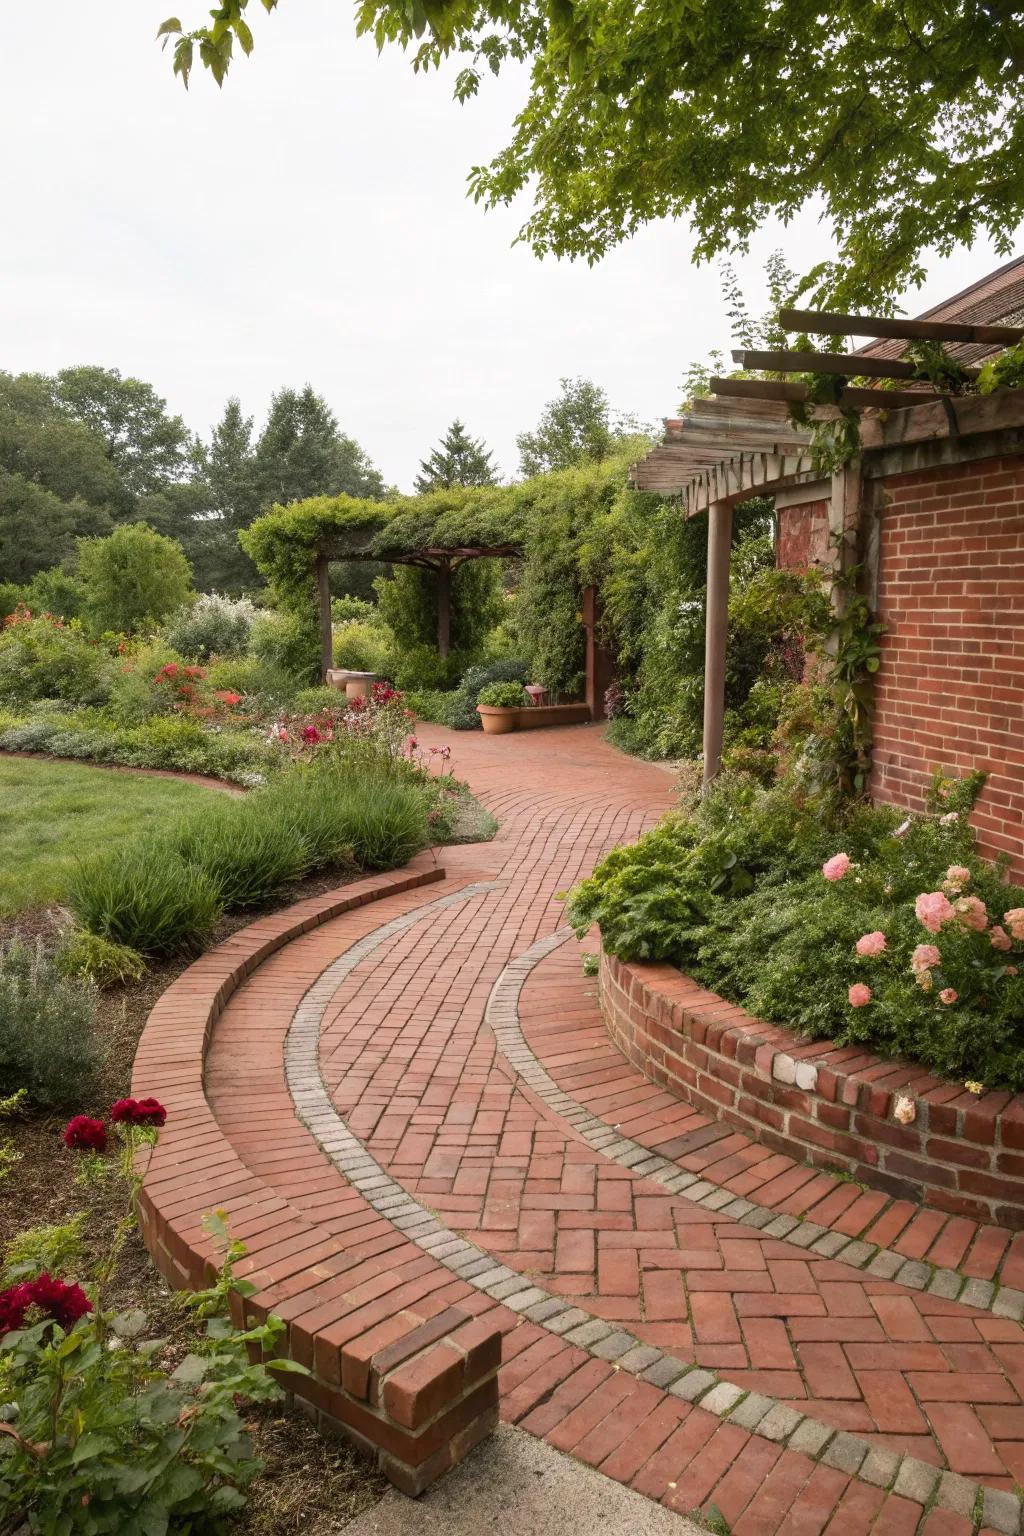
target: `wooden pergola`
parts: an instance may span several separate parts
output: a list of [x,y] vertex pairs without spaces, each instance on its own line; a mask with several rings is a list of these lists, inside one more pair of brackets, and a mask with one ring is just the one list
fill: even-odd
[[[914,365],[898,357],[799,350],[734,352],[734,360],[745,370],[763,370],[774,378],[712,378],[710,396],[693,401],[682,418],[665,421],[665,440],[630,470],[633,486],[679,500],[686,517],[708,511],[708,533],[703,763],[705,784],[720,771],[723,742],[730,555],[734,506],[750,498],[818,480],[810,432],[789,421],[788,404],[808,400],[808,385],[785,374],[813,374],[896,382],[897,387],[846,386],[841,393],[841,410],[859,412],[862,453],[832,476],[829,518],[830,558],[837,575],[856,562],[866,483],[872,471],[887,472],[883,450],[891,446],[933,442],[987,429],[989,418],[1006,416],[998,396],[952,395],[921,381]],[[934,341],[969,350],[972,362],[1024,339],[1024,328],[1018,326],[901,319],[786,309],[779,316],[782,327],[795,333]],[[815,406],[816,420],[839,416],[840,406]],[[832,598],[838,609],[844,598],[837,585]],[[965,366],[967,378],[977,377],[978,368]],[[1024,397],[1017,406],[1024,426]]]
[[371,560],[394,565],[404,565],[434,572],[436,576],[438,604],[437,623],[437,643],[439,655],[444,658],[449,655],[451,639],[451,574],[460,566],[470,561],[485,558],[507,558],[523,554],[520,544],[503,544],[445,548],[427,546],[411,551],[390,551],[384,546],[356,552],[347,547],[334,549],[328,544],[319,546],[315,561],[318,600],[321,668],[324,675],[333,666],[333,641],[329,568],[333,560],[353,561]]

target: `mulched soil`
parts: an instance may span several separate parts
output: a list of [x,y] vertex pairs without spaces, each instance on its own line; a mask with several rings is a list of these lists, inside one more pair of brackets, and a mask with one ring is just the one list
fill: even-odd
[[[161,993],[190,963],[185,961],[153,965],[140,983],[101,994],[96,1028],[103,1051],[102,1070],[90,1101],[58,1114],[27,1114],[4,1123],[3,1130],[22,1157],[0,1189],[0,1252],[16,1234],[31,1227],[64,1223],[81,1210],[89,1211],[85,1240],[90,1254],[102,1255],[125,1208],[125,1182],[115,1177],[86,1189],[75,1182],[78,1155],[65,1150],[60,1136],[71,1112],[105,1116],[113,1100],[129,1092],[132,1060],[147,1016]],[[267,1468],[250,1493],[248,1510],[234,1528],[242,1536],[333,1536],[363,1509],[376,1502],[388,1484],[344,1443],[322,1438],[298,1411],[272,1404],[253,1411],[251,1421],[257,1453]],[[189,1331],[194,1326],[151,1263],[138,1233],[130,1234],[108,1292],[109,1303],[119,1309],[140,1308],[148,1315],[151,1336],[167,1339],[162,1363],[170,1364],[187,1351]],[[0,921],[0,943],[16,934],[24,939],[52,943],[67,919],[58,909],[21,913],[17,919]],[[336,873],[299,882],[289,894],[296,901],[344,885],[346,876]],[[212,942],[221,942],[257,914],[222,918]],[[145,1090],[159,1096],[160,1084],[146,1084]]]

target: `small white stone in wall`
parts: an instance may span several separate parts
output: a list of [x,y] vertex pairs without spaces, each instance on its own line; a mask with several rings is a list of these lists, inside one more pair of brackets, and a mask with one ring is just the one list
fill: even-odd
[[784,1084],[793,1084],[796,1079],[796,1063],[791,1056],[780,1052],[773,1057],[772,1074],[775,1079]]
[[798,1088],[805,1091],[812,1092],[816,1090],[818,1077],[818,1068],[809,1062],[800,1062],[796,1064],[795,1081]]
[[897,1099],[893,1113],[896,1120],[901,1124],[910,1125],[916,1118],[916,1105],[910,1097],[901,1094]]

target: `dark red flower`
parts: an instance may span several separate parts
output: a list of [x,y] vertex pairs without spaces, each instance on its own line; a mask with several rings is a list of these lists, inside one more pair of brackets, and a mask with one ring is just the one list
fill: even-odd
[[302,732],[302,736],[303,740],[309,743],[316,743],[322,740],[321,733],[316,726],[311,724],[305,727]]
[[107,1131],[102,1121],[83,1115],[79,1115],[72,1118],[65,1129],[63,1136],[64,1144],[71,1149],[104,1151],[107,1144]]
[[45,1272],[26,1287],[30,1292],[30,1303],[38,1307],[57,1322],[63,1329],[68,1330],[83,1316],[92,1310],[92,1305],[82,1288],[76,1284],[69,1285]]
[[28,1283],[21,1283],[10,1287],[0,1293],[0,1338],[8,1332],[21,1329],[24,1325],[26,1311],[33,1301],[32,1286]]
[[117,1101],[111,1106],[110,1117],[113,1123],[162,1126],[166,1120],[166,1110],[156,1099],[151,1097],[139,1100],[129,1097]]

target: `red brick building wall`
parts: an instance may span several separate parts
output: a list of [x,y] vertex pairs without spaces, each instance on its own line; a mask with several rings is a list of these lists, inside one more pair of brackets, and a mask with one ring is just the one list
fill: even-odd
[[873,798],[919,810],[936,766],[961,774],[979,767],[990,775],[973,817],[986,853],[1010,853],[1016,877],[1024,876],[1024,455],[905,474],[886,481],[891,503],[883,513],[879,581],[879,610],[888,627],[877,682]]
[[825,499],[779,509],[777,515],[776,564],[781,569],[802,569],[824,561],[828,551],[828,516],[829,504]]

